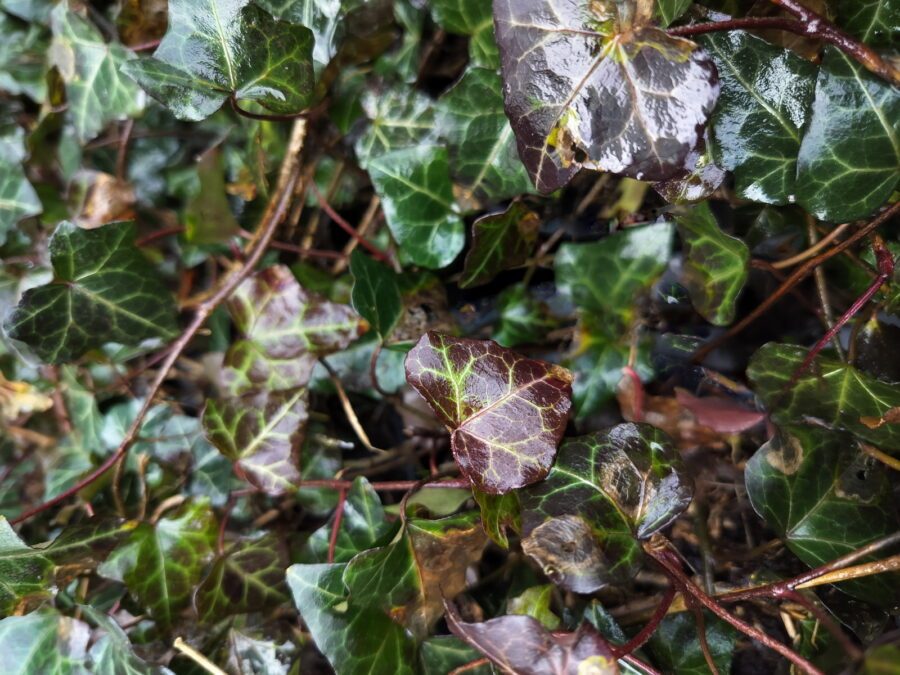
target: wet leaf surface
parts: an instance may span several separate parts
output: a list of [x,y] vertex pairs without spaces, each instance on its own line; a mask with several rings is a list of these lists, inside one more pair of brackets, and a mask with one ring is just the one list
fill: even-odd
[[[704,674],[710,671],[700,643],[697,623],[691,612],[685,612],[666,617],[648,644],[648,648],[661,668],[676,675],[685,675]],[[708,612],[704,612],[704,625],[706,638],[713,661],[720,672],[730,672],[738,634],[731,626]]]
[[74,675],[84,675],[88,674],[86,654],[90,633],[89,626],[83,622],[60,614],[54,610],[46,609],[23,616],[8,617],[0,621],[0,670],[11,675],[24,675],[32,673],[64,673]]
[[395,272],[357,249],[350,257],[350,271],[353,276],[352,300],[354,308],[383,338],[387,337],[400,319],[403,308],[399,284]]
[[488,283],[501,271],[525,263],[534,248],[537,238],[540,222],[536,213],[520,202],[515,202],[502,212],[481,217],[472,224],[472,243],[466,256],[460,286],[464,288]]

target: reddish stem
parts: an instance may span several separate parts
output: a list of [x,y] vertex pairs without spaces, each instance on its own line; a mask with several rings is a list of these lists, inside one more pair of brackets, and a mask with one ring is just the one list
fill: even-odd
[[644,417],[644,389],[640,377],[633,367],[625,365],[622,369],[623,373],[631,379],[634,391],[633,404],[633,422],[642,422]]
[[144,43],[140,43],[136,45],[129,46],[128,48],[135,52],[152,50],[159,46],[161,39],[155,39]]
[[650,619],[640,632],[625,644],[621,646],[613,646],[613,652],[616,658],[621,658],[634,652],[641,648],[653,635],[666,615],[677,593],[676,588],[673,584],[666,591],[662,599]]
[[316,198],[320,206],[336,224],[368,251],[378,260],[387,264],[391,263],[384,253],[364,238],[341,216],[334,210],[321,193],[314,182],[310,182],[310,187]]
[[143,237],[138,239],[135,243],[137,247],[144,247],[157,240],[173,235],[180,234],[186,230],[184,226],[177,225],[159,229]]
[[342,488],[339,493],[338,501],[334,516],[334,520],[331,531],[327,557],[327,561],[329,564],[334,562],[335,551],[339,532],[342,521],[344,509],[348,491],[347,488]]

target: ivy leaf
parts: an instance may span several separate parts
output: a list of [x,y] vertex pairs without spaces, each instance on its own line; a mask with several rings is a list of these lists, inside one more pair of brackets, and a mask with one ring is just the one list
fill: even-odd
[[169,4],[169,28],[152,57],[131,61],[121,67],[123,72],[136,80],[150,95],[169,108],[178,119],[197,122],[213,114],[229,96],[239,100],[253,100],[273,112],[289,114],[304,110],[312,100],[314,81],[312,60],[313,34],[307,27],[277,20],[248,0],[171,0]]
[[55,610],[45,609],[22,616],[14,616],[0,620],[0,671],[7,675],[30,675],[36,673],[56,673],[68,675],[87,675],[86,658],[87,645],[90,638],[90,628],[85,622],[58,614]]
[[545,480],[521,492],[524,550],[541,564],[548,576],[564,588],[582,593],[592,592],[615,578],[633,575],[642,556],[640,543],[672,522],[689,504],[693,495],[693,486],[667,436],[661,431],[645,424],[624,423],[606,430],[564,441],[554,466]]
[[[784,540],[790,550],[811,567],[824,564],[897,530],[898,522],[889,479],[882,464],[857,449],[846,435],[815,427],[787,426],[760,448],[746,465],[745,478],[749,498],[755,510]],[[839,584],[840,589],[880,606],[892,606],[898,597],[897,574],[889,576],[881,575]]]
[[815,85],[816,66],[788,50],[777,47],[744,31],[730,31],[704,36],[701,41],[716,63],[721,80],[721,94],[710,126],[713,156],[720,166],[734,173],[736,191],[740,196],[754,201],[782,205],[793,201],[796,193],[797,161],[803,130],[809,121]]
[[502,495],[489,494],[474,488],[472,495],[480,508],[483,528],[490,539],[503,548],[508,550],[509,544],[507,533],[508,528],[516,532],[521,531],[521,519],[519,499],[516,491],[512,491]]
[[178,621],[179,614],[190,606],[192,593],[201,580],[206,566],[212,558],[217,532],[216,522],[207,500],[191,500],[176,511],[159,519],[156,523],[141,523],[124,543],[116,549],[99,570],[102,575],[123,582],[138,602],[147,609],[150,616],[165,633]]
[[[699,638],[699,632],[695,618],[690,611],[666,616],[646,646],[653,655],[654,664],[664,672],[676,675],[704,675],[710,672]],[[730,672],[738,633],[731,625],[717,618],[708,611],[704,611],[704,627],[707,642],[712,659],[720,673]]]
[[350,598],[342,580],[347,564],[320,564],[306,565],[298,564],[287,568],[287,581],[302,619],[318,648],[336,671],[344,675],[369,675],[372,671],[373,659],[377,659],[378,667],[386,672],[401,675],[413,675],[415,644],[411,636],[398,624],[376,609],[354,605],[354,599]]
[[881,381],[833,358],[818,356],[808,370],[793,383],[790,378],[806,357],[806,350],[795,346],[769,343],[756,352],[750,361],[747,372],[757,394],[778,423],[788,423],[813,419],[834,429],[845,430],[885,450],[900,451],[900,426],[891,424],[867,425],[869,419],[880,419],[893,408],[900,406],[900,393],[896,385]]
[[608,644],[590,624],[583,624],[575,633],[552,633],[544,628],[539,621],[529,616],[507,615],[481,623],[464,623],[454,608],[447,604],[447,622],[451,632],[475,647],[503,670],[521,675],[544,675],[548,673],[563,675],[576,675],[587,672],[598,675],[614,675],[618,672],[615,659]]
[[494,69],[499,68],[500,62],[496,43],[494,39],[494,24],[490,3],[474,0],[434,0],[429,3],[434,21],[449,33],[469,36],[469,47],[470,61],[473,65]]
[[551,584],[529,587],[521,594],[508,600],[507,607],[508,614],[530,616],[536,619],[548,630],[556,630],[562,621],[551,609],[554,588]]
[[659,28],[637,27],[617,33],[612,10],[587,0],[550,4],[543,0],[499,0],[494,6],[497,41],[500,49],[506,110],[518,142],[519,154],[539,191],[548,193],[566,184],[582,166],[651,181],[665,180],[682,168],[687,155],[697,143],[718,96],[718,80],[714,63],[694,42],[669,36]]
[[0,13],[0,32],[4,37],[4,44],[0,46],[0,90],[13,95],[26,95],[37,103],[42,103],[46,97],[46,86],[44,57],[49,47],[49,37],[43,27],[33,23],[23,24],[5,13]]
[[[545,342],[548,333],[559,327],[559,321],[551,315],[547,304],[534,297],[523,284],[518,284],[503,291],[498,298],[497,307],[499,315],[498,322],[493,333],[493,339],[503,347],[514,347],[521,344]],[[577,388],[577,382],[572,388]]]
[[656,0],[656,13],[660,20],[661,27],[667,27],[686,12],[692,4],[693,0]]
[[536,242],[540,225],[540,219],[536,213],[520,202],[514,202],[505,211],[481,216],[472,225],[472,244],[465,258],[460,287],[467,288],[490,282],[501,271],[525,263],[532,251]]
[[125,119],[138,113],[142,107],[139,96],[140,92],[133,82],[121,75],[120,70],[135,56],[119,44],[105,42],[100,32],[84,18],[68,9],[68,2],[62,2],[55,7],[51,14],[51,25],[54,37],[50,53],[50,61],[57,67],[65,84],[69,113],[73,121],[77,138],[82,144],[94,138],[111,121]]
[[684,282],[695,308],[702,316],[715,325],[722,326],[728,325],[734,319],[737,299],[748,277],[749,250],[742,240],[723,233],[707,203],[701,203],[675,219],[685,250]]
[[465,241],[464,224],[456,212],[450,176],[447,150],[441,147],[424,145],[391,152],[369,161],[368,168],[371,179],[381,200],[387,223],[402,252],[411,263],[433,269],[440,269],[450,264],[463,248]]
[[4,326],[10,337],[26,343],[45,361],[55,363],[73,360],[88,351],[110,341],[132,346],[150,337],[172,338],[176,335],[175,303],[156,271],[134,244],[135,228],[132,223],[113,223],[94,230],[83,230],[69,222],[62,222],[56,229],[48,246],[55,276],[51,283],[26,291],[18,304],[6,319]]
[[312,53],[317,73],[324,69],[336,54],[343,36],[343,21],[346,10],[346,5],[351,4],[346,0],[255,0],[257,4],[273,16],[289,23],[307,27],[312,31],[314,42]]
[[453,455],[462,472],[479,490],[491,494],[500,494],[540,480],[546,476],[565,428],[571,404],[571,374],[561,367],[524,357],[493,342],[458,338],[428,331],[406,357],[406,380],[423,396],[439,419],[450,430]]
[[707,142],[703,141],[690,152],[685,162],[685,168],[668,180],[655,183],[653,187],[667,202],[674,204],[682,204],[696,202],[710,198],[726,179],[726,171],[716,164],[713,158]]
[[432,100],[409,86],[397,86],[388,89],[367,91],[362,98],[362,106],[370,122],[365,133],[357,141],[354,148],[361,168],[367,169],[369,162],[393,151],[422,145],[433,132],[435,125],[435,112]]
[[267,535],[254,540],[235,543],[227,552],[217,555],[205,577],[197,587],[194,597],[194,605],[201,622],[214,623],[227,616],[257,612],[282,604],[288,599],[284,573],[286,558],[279,542],[274,535]]
[[[419,658],[423,675],[446,675],[455,669],[482,658],[480,653],[455,636],[439,635],[423,640],[419,647]],[[471,675],[491,675],[492,671],[491,665],[487,664],[465,671]]]
[[839,25],[845,30],[871,46],[882,47],[889,47],[896,42],[898,30],[900,26],[900,5],[894,0],[836,0],[835,4]]
[[513,131],[504,113],[501,77],[496,71],[483,68],[470,68],[462,77],[437,103],[437,127],[439,136],[446,142],[449,153],[452,176],[462,189],[459,200],[467,205],[473,198],[496,202],[529,191],[531,186],[528,176],[517,154]]
[[80,605],[79,607],[85,616],[105,633],[90,648],[91,672],[95,675],[173,675],[169,669],[159,666],[151,666],[135,654],[128,636],[116,622],[109,616],[88,605]]
[[397,275],[391,269],[357,249],[351,254],[349,268],[353,277],[352,302],[354,309],[373,326],[383,339],[388,337],[402,315],[403,305]]
[[890,197],[900,179],[897,169],[900,159],[900,90],[867,71],[838,49],[827,47],[819,72],[811,119],[802,142],[798,159],[797,200],[806,210],[820,220],[843,222],[867,216]]
[[4,144],[0,144],[4,152],[0,159],[0,247],[6,242],[7,234],[22,220],[27,217],[37,215],[42,212],[42,205],[36,192],[27,179],[18,158],[7,154]]

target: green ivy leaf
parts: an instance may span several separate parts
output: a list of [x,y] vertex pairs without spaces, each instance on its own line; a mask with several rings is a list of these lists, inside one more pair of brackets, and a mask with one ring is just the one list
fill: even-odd
[[5,146],[7,144],[0,144],[3,153],[0,157],[0,247],[6,242],[7,234],[24,218],[40,214],[43,208],[36,192],[27,179],[19,158],[12,155]]
[[553,597],[554,586],[549,584],[529,588],[519,595],[508,600],[507,605],[507,612],[512,615],[519,615],[530,616],[538,621],[547,629],[552,631],[559,628],[561,620],[550,608]]
[[676,20],[680,18],[689,8],[694,0],[656,0],[656,13],[659,18],[661,27],[667,27]]
[[215,112],[226,99],[251,100],[274,112],[289,114],[301,111],[309,105],[313,97],[314,79],[312,60],[313,34],[307,27],[277,20],[248,0],[171,0],[169,7],[169,29],[152,57],[130,61],[121,68],[123,72],[136,80],[150,95],[169,108],[177,118],[188,121],[200,121]]
[[691,502],[693,486],[667,436],[661,431],[645,424],[624,423],[606,430],[564,441],[554,466],[545,480],[522,491],[523,550],[540,564],[551,579],[565,589],[581,593],[593,592],[613,579],[633,575],[642,558],[640,542],[670,524]]
[[721,95],[711,122],[712,155],[718,164],[735,174],[735,189],[740,196],[754,201],[782,205],[792,202],[797,189],[797,157],[800,150],[803,131],[810,118],[815,84],[816,66],[788,50],[777,47],[744,31],[729,31],[704,36],[701,41],[715,61],[722,83]]
[[731,323],[735,315],[737,299],[748,277],[750,253],[744,241],[723,233],[707,203],[703,203],[676,217],[679,233],[683,242],[685,255],[684,282],[694,306],[701,315],[715,325],[724,326]]
[[474,199],[496,202],[530,191],[531,183],[517,153],[514,134],[504,112],[501,77],[496,71],[483,68],[470,68],[454,86],[440,98],[436,106],[438,135],[446,142],[449,153],[452,176],[462,189],[458,199],[465,205]]
[[487,283],[503,270],[525,263],[535,246],[540,225],[540,219],[536,213],[520,202],[514,202],[504,211],[479,217],[472,225],[472,242],[464,262],[462,276],[459,283],[460,287],[467,288]]
[[381,200],[388,226],[406,258],[414,264],[433,269],[440,269],[450,264],[463,248],[465,241],[464,224],[456,211],[450,178],[447,149],[426,145],[390,152],[369,161],[368,168],[372,181]]
[[406,357],[406,380],[423,396],[439,419],[450,430],[453,455],[461,471],[479,490],[492,494],[500,494],[540,480],[546,476],[564,432],[571,404],[571,374],[561,367],[524,357],[493,342],[458,338],[428,331]]
[[217,555],[205,577],[197,587],[194,597],[194,605],[201,621],[214,624],[227,616],[257,612],[283,604],[287,599],[287,590],[284,571],[287,560],[280,542],[274,535],[266,535],[255,540],[235,542],[226,552]]
[[[428,638],[419,645],[419,658],[423,675],[446,675],[455,669],[482,658],[480,653],[455,636],[440,635]],[[487,664],[465,671],[471,675],[492,675],[493,670],[489,664]]]
[[897,169],[900,159],[900,90],[871,73],[844,53],[828,46],[819,72],[811,120],[804,136],[798,159],[797,201],[810,213],[820,220],[843,222],[867,216],[890,197],[900,179]]
[[845,430],[885,450],[894,451],[900,450],[900,425],[877,423],[890,409],[900,407],[900,393],[896,385],[881,381],[833,358],[818,356],[807,371],[792,383],[790,378],[806,357],[807,351],[801,347],[769,343],[756,352],[749,363],[747,372],[756,393],[778,423],[802,422],[807,419],[813,419],[834,429]]
[[523,284],[518,284],[503,291],[498,298],[498,307],[499,319],[493,334],[493,339],[502,346],[511,348],[523,344],[544,342],[551,331],[559,327],[560,323],[550,313],[547,305],[534,297]]
[[91,606],[81,605],[79,607],[85,616],[103,631],[102,636],[94,642],[90,649],[91,671],[92,675],[173,675],[169,669],[159,666],[152,666],[135,654],[129,638],[115,620]]
[[63,675],[88,675],[89,671],[86,666],[86,652],[90,634],[90,627],[82,621],[61,615],[54,610],[46,609],[23,616],[8,617],[0,621],[0,671],[7,675],[32,675],[36,673],[51,673]]
[[134,83],[121,75],[120,70],[135,56],[118,43],[106,43],[98,30],[84,18],[68,9],[68,2],[62,2],[56,6],[51,15],[51,25],[54,37],[49,59],[57,68],[65,83],[69,114],[73,121],[77,138],[83,144],[92,139],[111,121],[125,119],[138,113],[142,107],[139,96],[140,91]]
[[26,343],[45,361],[55,363],[73,360],[111,340],[131,346],[151,337],[173,338],[176,334],[175,303],[153,267],[134,244],[135,228],[132,223],[112,223],[93,230],[83,230],[69,222],[63,222],[56,228],[49,246],[55,278],[51,283],[26,291],[16,307],[7,318],[4,327],[10,337]]
[[377,609],[359,606],[350,598],[342,580],[347,564],[298,564],[287,568],[287,581],[302,619],[318,648],[340,675],[370,675],[374,662],[382,672],[400,675],[413,675],[415,644],[412,638],[403,628]]
[[275,17],[292,24],[303,26],[312,31],[314,42],[312,53],[317,74],[323,70],[336,54],[343,37],[343,24],[348,5],[354,4],[346,0],[255,0],[257,4]]
[[162,631],[167,632],[176,624],[182,611],[190,606],[193,592],[203,577],[203,571],[212,558],[217,534],[216,520],[206,499],[189,501],[176,511],[159,519],[156,523],[141,523],[124,543],[117,548],[99,570],[102,575],[123,582],[134,597],[143,606]]
[[[695,147],[719,94],[715,64],[694,42],[670,36],[655,27],[619,25],[612,6],[581,0],[548,7],[545,0],[499,0],[493,6],[502,66],[506,111],[516,135],[520,156],[539,191],[548,193],[566,184],[582,166],[651,181],[666,180],[682,169],[689,152]],[[534,77],[549,68],[553,77]]]
[[46,97],[45,58],[49,48],[49,37],[45,28],[33,23],[23,24],[5,13],[0,13],[0,34],[5,37],[0,49],[0,89],[14,96],[24,94],[37,103],[43,103]]
[[193,244],[207,244],[224,243],[238,232],[239,226],[229,203],[225,175],[225,170],[220,152],[213,150],[205,152],[197,163],[198,191],[186,205],[184,216],[186,240]]
[[509,548],[507,529],[517,532],[521,531],[521,518],[519,498],[515,490],[502,495],[489,494],[477,489],[473,489],[472,495],[480,508],[483,528],[492,541],[505,549]]
[[371,324],[383,339],[388,337],[402,315],[403,305],[397,276],[394,271],[357,249],[351,254],[349,268],[353,277],[352,302],[354,309]]
[[500,63],[498,51],[494,36],[494,24],[491,9],[491,4],[480,0],[433,0],[429,5],[435,22],[449,33],[469,36],[469,47],[470,61],[473,65],[494,69],[499,68]]
[[[790,550],[811,567],[823,564],[898,530],[898,522],[889,480],[882,464],[858,450],[847,436],[817,427],[785,426],[751,458],[745,469],[745,479],[749,498],[755,510],[784,540]],[[881,606],[892,606],[898,599],[898,574],[893,574],[841,583],[840,588],[866,601]]]
[[[665,617],[648,643],[647,647],[652,654],[654,665],[664,672],[674,675],[707,675],[710,671],[700,643],[696,621],[691,612],[683,612]],[[738,633],[732,626],[704,610],[704,626],[707,642],[712,659],[720,673],[730,672]]]
[[432,100],[409,86],[397,86],[383,90],[369,90],[362,96],[362,106],[370,122],[365,133],[356,141],[355,150],[360,166],[365,169],[370,161],[397,150],[416,147],[425,143],[435,129],[435,111]]
[[835,0],[838,24],[845,30],[871,46],[882,47],[889,47],[896,44],[900,27],[900,4],[895,0]]

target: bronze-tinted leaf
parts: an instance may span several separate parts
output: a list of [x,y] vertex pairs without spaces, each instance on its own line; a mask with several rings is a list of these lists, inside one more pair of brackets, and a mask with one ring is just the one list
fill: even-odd
[[719,88],[717,71],[710,57],[693,42],[668,35],[660,29],[644,26],[621,32],[610,4],[588,0],[498,0],[494,4],[496,36],[500,48],[506,111],[518,141],[519,152],[538,189],[546,193],[565,185],[582,166],[622,174],[642,180],[666,180],[681,170],[690,151],[696,146],[717,99]]
[[591,624],[585,623],[574,633],[552,633],[544,628],[539,621],[530,616],[507,615],[481,623],[465,623],[449,602],[446,606],[448,626],[453,633],[478,649],[505,672],[520,675],[613,675],[619,672],[615,659],[608,644]]
[[407,381],[424,397],[438,417],[450,429],[453,454],[462,472],[478,489],[491,494],[499,494],[541,480],[548,472],[565,429],[571,404],[571,374],[559,366],[524,357],[493,342],[459,338],[428,331],[418,342],[405,359]]

